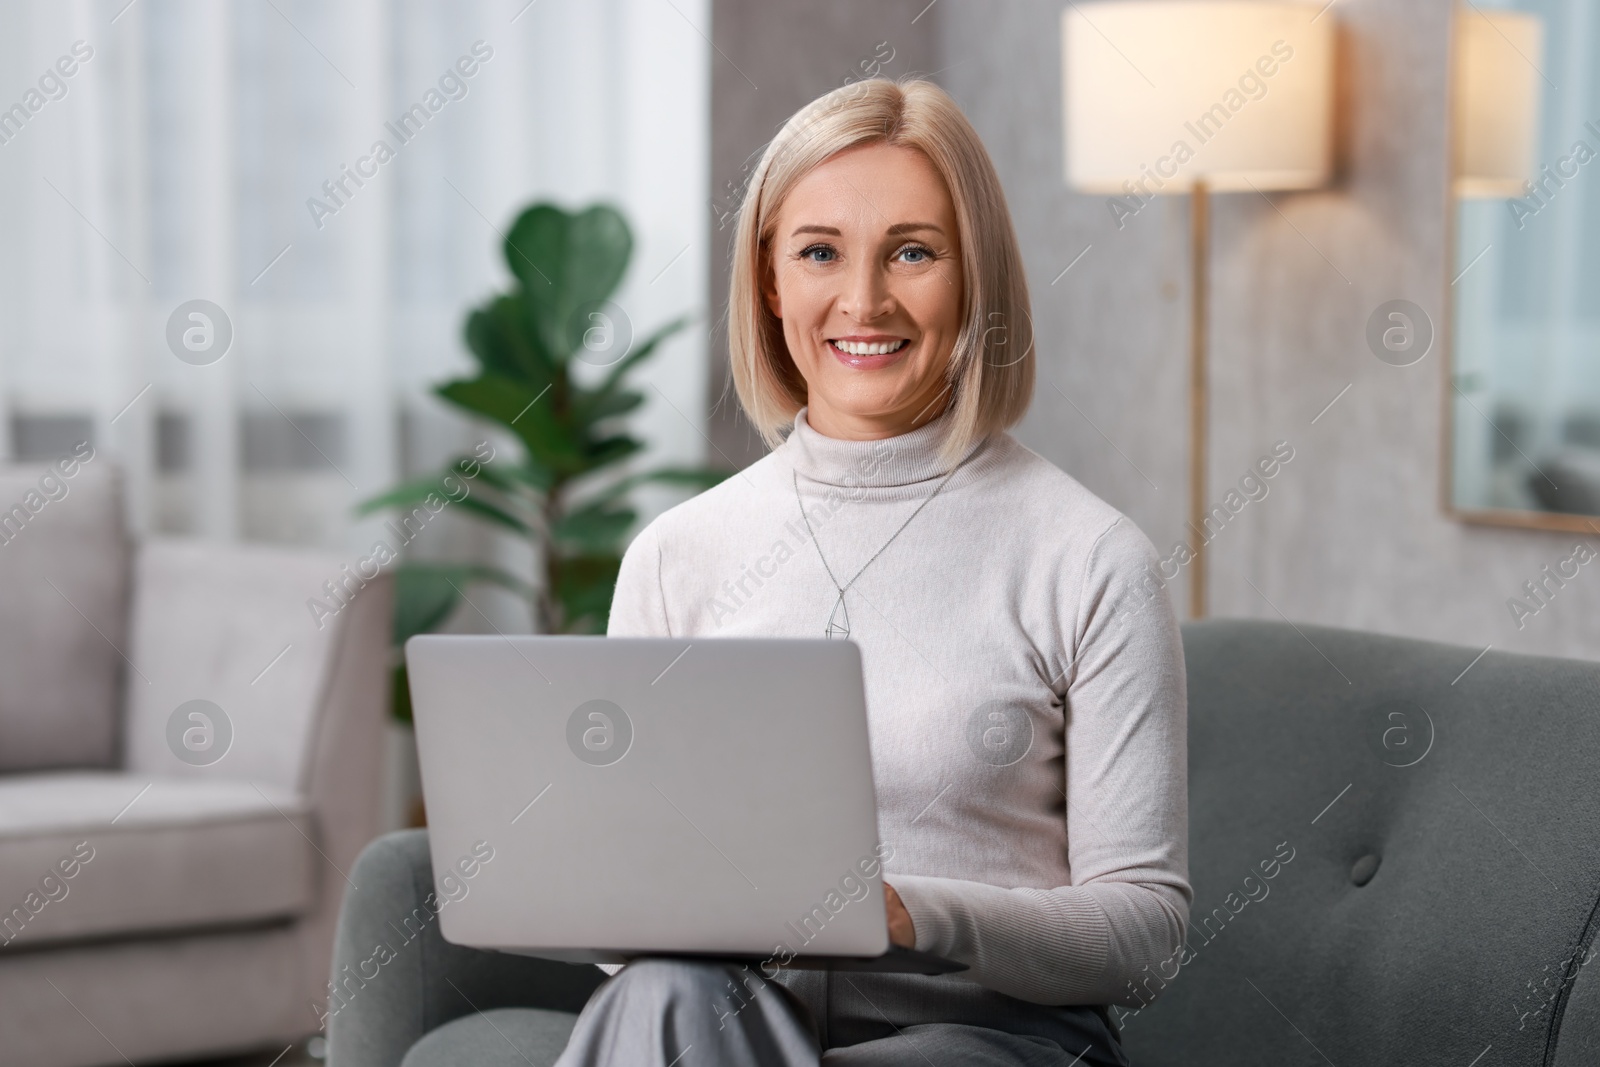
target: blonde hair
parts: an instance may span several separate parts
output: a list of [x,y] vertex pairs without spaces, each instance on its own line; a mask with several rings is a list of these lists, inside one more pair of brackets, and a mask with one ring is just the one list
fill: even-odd
[[738,214],[732,256],[728,327],[731,369],[739,402],[769,447],[776,447],[807,397],[807,386],[787,351],[781,323],[762,298],[761,272],[769,268],[769,245],[783,201],[806,173],[840,151],[870,143],[914,148],[922,152],[941,175],[952,199],[958,224],[964,282],[962,322],[946,371],[952,421],[940,455],[948,463],[964,455],[973,443],[1022,419],[1031,400],[1035,376],[1030,302],[1020,254],[1000,181],[976,131],[943,89],[928,80],[873,78],[850,84],[823,95],[791,116],[767,147],[749,181]]

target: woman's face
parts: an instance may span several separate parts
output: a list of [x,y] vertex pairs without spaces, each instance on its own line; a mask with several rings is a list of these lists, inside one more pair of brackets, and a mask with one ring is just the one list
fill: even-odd
[[875,143],[839,152],[809,172],[793,187],[775,223],[762,285],[769,310],[781,320],[788,351],[808,386],[808,423],[819,432],[839,438],[875,439],[904,433],[939,415],[948,400],[944,376],[960,326],[964,279],[954,205],[942,177],[919,150]]

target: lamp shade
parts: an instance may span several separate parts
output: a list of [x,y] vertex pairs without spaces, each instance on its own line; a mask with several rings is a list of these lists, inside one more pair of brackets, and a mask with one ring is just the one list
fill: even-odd
[[1538,68],[1542,49],[1542,23],[1537,16],[1521,12],[1464,8],[1457,11],[1452,103],[1454,116],[1455,184],[1458,195],[1482,197],[1515,197],[1523,195],[1525,182],[1533,180],[1541,92]]
[[1200,178],[1216,190],[1309,188],[1325,184],[1330,174],[1333,96],[1334,18],[1309,4],[1263,0],[1112,0],[1068,5],[1062,16],[1065,171],[1068,184],[1082,191],[1148,195],[1185,192]]

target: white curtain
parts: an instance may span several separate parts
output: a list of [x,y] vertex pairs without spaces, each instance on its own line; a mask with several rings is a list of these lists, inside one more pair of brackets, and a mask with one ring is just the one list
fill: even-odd
[[[548,198],[570,209],[604,199],[622,208],[635,231],[634,258],[618,300],[640,334],[685,311],[698,316],[640,375],[650,399],[634,427],[653,447],[646,461],[702,462],[705,383],[709,3],[705,0],[489,0],[385,3],[378,0],[12,0],[0,7],[0,169],[0,460],[50,459],[83,436],[126,470],[134,530],[363,547],[379,519],[352,520],[351,506],[479,436],[429,395],[429,386],[473,367],[459,339],[464,310],[508,282],[499,245],[517,209]],[[213,363],[180,360],[168,344],[168,319],[192,299],[215,303],[233,329],[230,349]]]

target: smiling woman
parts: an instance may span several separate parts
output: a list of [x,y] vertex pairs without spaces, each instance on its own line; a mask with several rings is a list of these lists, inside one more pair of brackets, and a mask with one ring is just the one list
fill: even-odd
[[[951,408],[951,432],[940,453],[947,460],[987,433],[1016,423],[1027,409],[1033,387],[1033,359],[985,358],[987,349],[1031,353],[1032,337],[1026,283],[1002,188],[976,133],[947,94],[930,82],[871,79],[830,92],[796,114],[770,145],[750,185],[734,241],[728,328],[735,383],[743,408],[769,445],[777,446],[801,405],[812,402],[812,427],[831,436],[876,438],[907,432]],[[886,343],[900,343],[900,349],[870,356]]]
[[[952,348],[960,329],[962,278],[959,237],[951,198],[937,170],[920,151],[910,147],[874,144],[843,151],[805,176],[792,191],[777,222],[762,291],[768,308],[783,325],[786,349],[817,398],[808,416],[813,427],[833,437],[863,437],[908,432],[940,412],[951,390],[935,371]],[[888,222],[872,205],[889,201],[917,221]]]
[[[866,972],[832,980],[825,971],[782,968],[738,1014],[706,1012],[738,973],[720,964],[656,960],[624,966],[590,1000],[558,1065],[670,1064],[691,1044],[697,1063],[784,1065],[921,1063],[902,1035],[916,1030],[950,1063],[1126,1065],[1107,1006],[1145,1004],[1136,982],[1180,948],[1192,893],[1187,874],[1186,685],[1179,632],[1165,588],[1141,591],[1140,578],[1160,563],[1153,545],[1130,521],[1006,432],[1028,409],[1035,372],[1026,283],[1000,182],[975,132],[947,94],[928,81],[872,79],[837,90],[796,113],[768,147],[746,191],[734,245],[729,318],[730,358],[741,405],[774,450],[742,473],[660,515],[630,544],[617,577],[608,635],[850,638],[861,647],[890,942],[968,965],[958,976]],[[746,590],[752,546],[773,546],[774,565],[758,569],[759,597]],[[745,596],[734,613],[718,602],[735,584]]]

